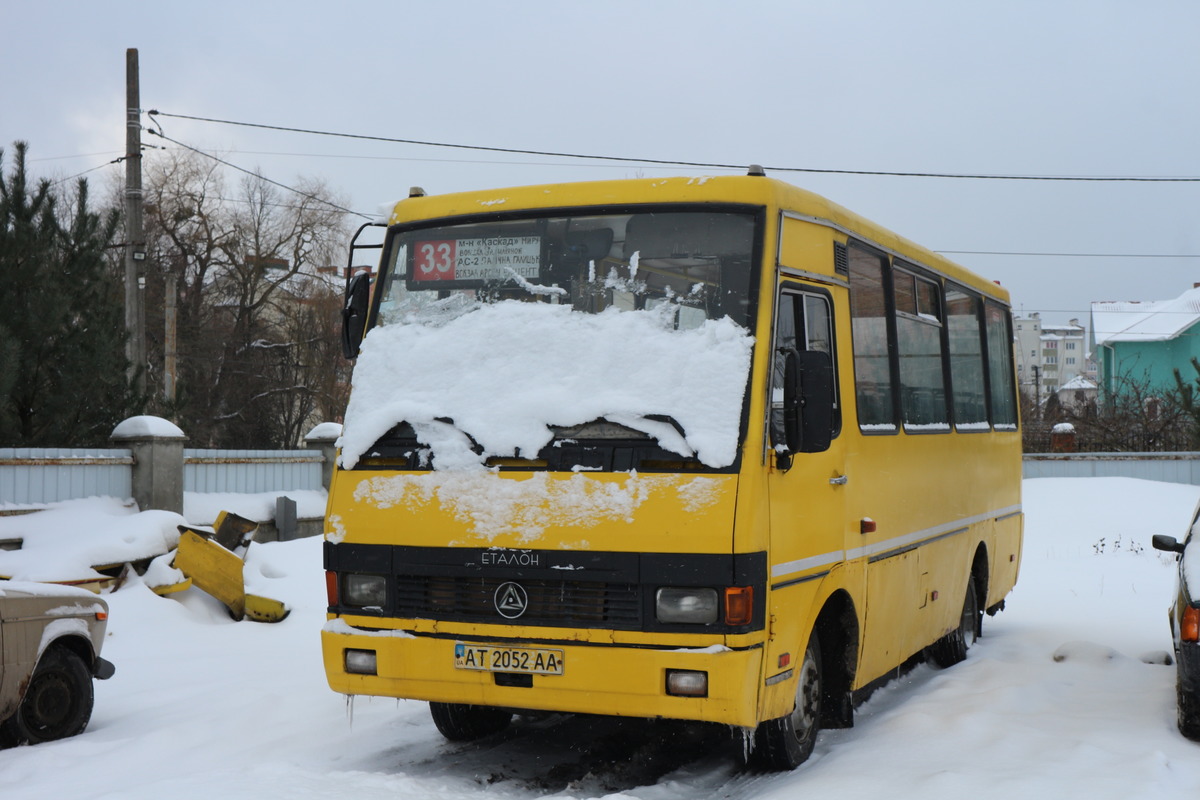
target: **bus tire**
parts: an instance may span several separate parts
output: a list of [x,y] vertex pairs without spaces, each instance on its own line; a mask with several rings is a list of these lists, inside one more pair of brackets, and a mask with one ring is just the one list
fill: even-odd
[[91,674],[84,660],[74,651],[62,646],[52,646],[43,653],[30,678],[23,698],[15,713],[0,725],[0,739],[11,744],[33,744],[70,737],[81,733],[87,726],[92,713],[94,698]]
[[974,576],[968,578],[964,602],[958,625],[955,629],[930,646],[929,653],[934,662],[942,668],[947,668],[965,660],[969,649],[979,638],[981,615]]
[[499,732],[509,727],[513,713],[490,707],[451,703],[430,702],[430,712],[436,727],[446,739],[458,742],[473,741]]
[[1186,738],[1193,741],[1200,741],[1200,695],[1196,691],[1185,688],[1182,682],[1177,679],[1177,723],[1180,733]]
[[820,645],[815,631],[809,642],[797,677],[795,706],[790,714],[777,719],[764,721],[755,731],[751,764],[761,769],[773,771],[785,771],[793,769],[808,759],[813,750],[819,730],[822,713],[823,673]]

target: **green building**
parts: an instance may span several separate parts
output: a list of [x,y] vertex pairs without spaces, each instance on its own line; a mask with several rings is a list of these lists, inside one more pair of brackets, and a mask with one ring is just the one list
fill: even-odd
[[1191,363],[1193,358],[1200,358],[1200,284],[1171,300],[1143,302],[1093,302],[1091,308],[1091,351],[1097,370],[1098,383],[1103,394],[1120,393],[1131,384],[1152,388],[1173,389],[1176,385],[1173,371],[1179,370],[1185,381],[1195,380],[1196,373]]

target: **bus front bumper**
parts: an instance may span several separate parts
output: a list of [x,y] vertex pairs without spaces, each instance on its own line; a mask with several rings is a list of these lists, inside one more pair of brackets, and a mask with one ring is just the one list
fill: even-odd
[[[762,651],[760,647],[733,650],[720,645],[701,648],[669,648],[561,641],[529,643],[500,640],[485,641],[387,631],[357,629],[335,619],[322,632],[322,649],[328,682],[333,690],[348,695],[381,696],[528,710],[706,721],[746,727],[756,726]],[[508,671],[524,667],[561,671],[557,674]]]

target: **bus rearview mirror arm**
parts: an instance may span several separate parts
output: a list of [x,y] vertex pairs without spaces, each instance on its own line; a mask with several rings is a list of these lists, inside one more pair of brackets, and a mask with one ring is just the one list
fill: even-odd
[[370,276],[366,273],[360,273],[353,276],[347,288],[345,301],[342,311],[342,345],[343,355],[349,360],[357,357],[365,328],[370,298]]

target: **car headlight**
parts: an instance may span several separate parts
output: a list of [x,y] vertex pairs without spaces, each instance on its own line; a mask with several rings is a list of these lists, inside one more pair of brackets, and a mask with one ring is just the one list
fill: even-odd
[[657,590],[656,597],[656,618],[661,623],[681,623],[704,624],[717,622],[719,615],[718,593],[715,589],[707,588],[677,587],[664,587]]
[[387,592],[387,584],[385,576],[364,574],[348,574],[344,576],[342,600],[344,604],[359,607],[376,607],[381,608],[386,604]]

